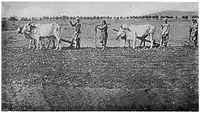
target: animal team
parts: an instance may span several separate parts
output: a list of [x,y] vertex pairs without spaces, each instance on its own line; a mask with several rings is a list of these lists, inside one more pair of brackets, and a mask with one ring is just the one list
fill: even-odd
[[[27,23],[29,24],[22,25],[18,27],[17,32],[17,33],[22,34],[26,37],[25,38],[29,40],[29,47],[27,48],[31,48],[31,44],[35,46],[32,48],[41,49],[42,47],[41,39],[46,38],[48,38],[50,42],[49,42],[47,47],[49,47],[51,41],[52,42],[54,47],[55,45],[55,38],[57,41],[55,50],[60,50],[61,48],[61,28],[58,24],[54,23],[42,24],[35,24]],[[121,39],[122,47],[124,47],[124,43],[128,42],[129,47],[131,47],[131,41],[132,43],[133,50],[136,46],[136,39],[137,39],[141,40],[140,45],[141,47],[143,43],[143,47],[145,46],[145,42],[150,42],[150,48],[152,48],[153,47],[155,42],[154,35],[156,29],[155,26],[149,24],[143,25],[132,25],[134,24],[128,25],[124,24],[120,26],[119,30],[113,29],[116,33],[117,34],[117,38],[115,39]],[[70,20],[70,25],[75,28],[75,31],[72,37],[71,45],[72,47],[74,43],[75,44],[75,48],[80,48],[81,34],[81,26],[80,19],[76,17],[76,22],[74,23],[73,24]],[[108,26],[105,20],[103,20],[101,25],[99,25],[95,26],[95,36],[97,32],[97,30],[101,30],[100,41],[101,45],[102,44],[103,48],[106,48],[108,35]],[[168,47],[167,46],[167,45],[169,38],[170,30],[170,26],[168,23],[167,19],[165,17],[164,22],[161,26],[162,31],[161,32],[161,39],[160,46]],[[193,42],[196,46],[197,45],[198,39],[198,25],[197,21],[194,19],[192,20],[193,24],[189,30],[189,40]],[[149,37],[150,41],[146,39]]]

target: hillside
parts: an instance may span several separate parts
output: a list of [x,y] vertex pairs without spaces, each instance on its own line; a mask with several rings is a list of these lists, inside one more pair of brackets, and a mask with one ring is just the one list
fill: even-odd
[[16,30],[18,26],[14,23],[16,22],[6,21],[8,20],[2,20],[2,30]]
[[193,16],[198,15],[198,11],[161,11],[163,12],[158,12],[150,14],[148,15],[152,15],[165,16]]

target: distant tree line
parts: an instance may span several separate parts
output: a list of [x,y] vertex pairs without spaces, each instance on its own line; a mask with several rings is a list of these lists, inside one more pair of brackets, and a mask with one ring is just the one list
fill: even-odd
[[[121,19],[158,19],[156,20],[165,18],[172,19],[181,19],[185,20],[191,18],[198,18],[200,17],[196,15],[194,16],[189,17],[189,16],[162,16],[154,15],[152,16],[124,16],[126,17],[122,16],[113,16],[115,17],[107,16],[80,16],[79,18],[83,20],[95,20],[108,19],[112,19],[116,20]],[[12,17],[3,17],[2,20],[17,21],[36,21],[51,20],[72,20],[76,18],[75,16],[51,16],[35,17],[27,18],[29,17],[23,17],[19,19],[15,16],[10,16]]]

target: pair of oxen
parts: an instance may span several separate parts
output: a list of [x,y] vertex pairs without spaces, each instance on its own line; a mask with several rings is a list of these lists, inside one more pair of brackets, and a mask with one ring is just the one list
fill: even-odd
[[[149,25],[151,24],[141,25],[132,25],[134,24],[129,25],[123,24],[124,25],[120,26],[119,30],[113,29],[117,34],[117,38],[115,39],[121,39],[121,43],[122,43],[121,47],[124,47],[124,45],[127,41],[130,48],[131,46],[131,41],[132,43],[133,50],[136,46],[136,39],[137,39],[141,40],[140,45],[141,47],[143,43],[143,47],[145,46],[145,42],[149,42],[150,44],[150,49],[154,46],[155,42],[154,35],[156,30],[155,26]],[[149,40],[146,39],[149,38]]]
[[33,48],[40,49],[42,48],[42,43],[41,39],[46,38],[48,38],[50,40],[47,47],[49,47],[51,40],[53,43],[53,47],[55,44],[55,40],[56,38],[57,42],[55,50],[60,50],[61,48],[61,36],[60,38],[61,32],[61,28],[58,24],[54,23],[42,24],[37,24],[27,23],[29,24],[22,25],[18,27],[17,32],[17,33],[22,34],[26,37],[25,38],[29,40],[29,47],[27,48],[31,48],[31,45],[35,45],[34,46]]

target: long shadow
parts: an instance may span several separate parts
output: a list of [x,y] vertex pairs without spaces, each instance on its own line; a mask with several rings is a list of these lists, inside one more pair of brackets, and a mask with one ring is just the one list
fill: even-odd
[[92,47],[86,47],[76,48],[70,45],[71,46],[66,47],[62,47],[62,50],[66,50],[70,49],[77,50],[90,49],[96,49]]
[[[132,47],[105,47],[108,49],[116,49],[125,48],[123,49],[128,48],[132,49]],[[141,46],[136,46],[135,49],[149,48],[151,47],[149,46],[143,46],[145,47]],[[160,47],[160,44],[155,42],[154,41],[153,48],[157,48]],[[101,48],[103,47],[99,47],[97,48]]]
[[72,43],[75,44],[75,43],[69,40],[66,40],[62,38],[60,40],[64,42],[72,44]]
[[160,47],[160,44],[155,42],[153,43],[153,47],[157,48]]
[[142,37],[135,37],[138,39],[142,41],[148,42],[151,43],[151,41],[146,39],[145,38],[149,35]]
[[[67,47],[62,47],[62,50],[73,49],[77,50],[80,49],[82,50],[87,49],[103,49],[103,47],[96,47],[98,48],[92,47],[86,47],[76,48],[71,45]],[[132,47],[107,47],[104,49],[132,49]],[[149,48],[150,48],[150,46],[146,46],[142,47],[143,46],[136,46],[135,49]],[[158,48],[160,45],[161,44],[155,43],[154,44],[153,48]]]
[[[61,38],[61,41],[65,42],[70,44],[70,46],[66,47],[62,47],[63,50],[72,49],[101,49],[104,47],[96,47],[98,48],[92,47],[87,47],[75,48],[71,45],[76,43],[73,42],[72,44],[72,41]],[[125,48],[123,49],[128,48],[130,47],[106,47],[106,49],[116,49]],[[150,46],[143,46],[145,47],[140,46],[136,46],[135,49],[150,48]],[[154,41],[154,46],[152,47],[156,48],[160,46],[160,44],[155,42]],[[142,39],[140,38],[137,39],[144,40],[147,42],[151,42],[150,41],[143,38]],[[52,49],[55,48],[54,46]],[[130,48],[132,48],[131,46]]]
[[[76,48],[70,44],[68,47],[62,47],[62,50],[66,50],[71,49],[78,50],[81,49],[79,50],[90,49],[103,49],[103,47],[95,47],[97,48],[93,47],[86,47]],[[104,49],[132,49],[132,47],[107,47]],[[141,49],[146,48],[150,48],[150,46],[143,46],[145,47],[141,46],[136,46],[135,49]],[[158,48],[160,45],[161,44],[155,43],[154,44],[153,48]],[[54,46],[52,47],[46,49],[53,49],[57,48]],[[71,41],[65,40],[66,42],[70,42]]]

